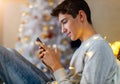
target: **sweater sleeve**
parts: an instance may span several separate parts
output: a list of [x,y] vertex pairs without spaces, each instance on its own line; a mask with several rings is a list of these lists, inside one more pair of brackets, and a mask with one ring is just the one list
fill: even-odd
[[80,82],[80,78],[82,78],[77,74],[70,74],[72,73],[66,74],[66,72],[64,68],[62,68],[54,72],[54,74],[55,78],[58,83],[59,84],[78,84]]
[[72,84],[70,80],[69,80],[65,70],[66,69],[62,68],[58,70],[53,73],[57,82],[59,83],[57,84]]

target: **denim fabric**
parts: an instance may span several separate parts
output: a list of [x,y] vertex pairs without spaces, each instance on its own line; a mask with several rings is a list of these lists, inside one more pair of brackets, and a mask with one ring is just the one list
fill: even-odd
[[46,75],[36,67],[29,62],[21,56],[18,52],[12,49],[7,49],[1,46],[0,47],[0,82],[1,80],[5,82],[5,84],[47,84],[48,81],[50,81]]

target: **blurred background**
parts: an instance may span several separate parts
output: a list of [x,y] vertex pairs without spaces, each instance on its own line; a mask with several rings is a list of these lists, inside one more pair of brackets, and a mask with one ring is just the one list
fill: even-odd
[[[118,0],[86,0],[90,6],[92,13],[92,17],[94,26],[98,33],[103,34],[101,35],[106,36],[106,38],[109,42],[113,42],[117,40],[120,40],[119,31],[120,33],[120,1]],[[25,4],[27,0],[0,0],[0,44],[6,46],[6,47],[10,47],[14,48],[15,45],[17,40],[18,34],[18,30],[20,23],[21,25],[20,19],[21,21],[21,5]],[[55,1],[53,0],[42,0],[45,1]],[[32,0],[30,1],[34,1],[36,0]],[[57,0],[59,1],[61,0]]]
[[[60,26],[56,18],[50,16],[50,12],[52,8],[58,4],[58,3],[63,0],[0,0],[0,45],[11,48],[15,48],[18,51],[28,60],[39,68],[43,69],[44,72],[47,72],[47,69],[41,65],[41,62],[35,57],[37,52],[36,52],[38,48],[35,43],[36,38],[39,37],[44,42],[53,46],[53,47],[57,45],[62,54],[61,56],[62,60],[61,61],[66,69],[68,65],[73,52],[76,48],[78,48],[81,42],[79,41],[72,42],[68,39],[67,39],[65,35],[61,34],[60,30]],[[91,9],[93,24],[94,27],[96,31],[102,35],[110,44],[116,56],[120,55],[120,1],[118,0],[86,0],[88,3]],[[66,57],[63,56],[66,55]]]

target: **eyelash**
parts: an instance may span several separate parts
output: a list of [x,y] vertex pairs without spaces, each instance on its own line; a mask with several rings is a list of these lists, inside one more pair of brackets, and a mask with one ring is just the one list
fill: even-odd
[[63,24],[66,24],[67,22],[67,20],[65,20],[64,19]]

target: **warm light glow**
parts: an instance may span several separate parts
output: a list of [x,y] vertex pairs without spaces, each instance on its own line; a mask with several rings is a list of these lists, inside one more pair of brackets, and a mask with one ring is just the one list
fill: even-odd
[[90,52],[86,52],[86,57],[87,55],[90,59],[93,55],[93,51],[88,51]]
[[116,41],[114,42],[110,45],[112,49],[115,56],[118,56],[120,49],[120,41]]
[[57,48],[57,45],[55,44],[53,44],[53,48]]
[[21,27],[17,30],[21,33],[23,32],[23,28]]
[[33,8],[33,6],[31,5],[29,5],[29,8]]
[[108,36],[104,36],[105,41],[107,37]]
[[22,3],[27,3],[27,0],[0,0],[0,7],[6,6],[4,5],[7,3],[17,3],[15,2]]
[[3,3],[2,2],[4,1],[0,0],[0,7],[1,7]]
[[89,43],[87,43],[86,46],[87,47],[91,44]]
[[70,70],[75,69],[74,67],[69,67]]
[[93,38],[95,40],[99,38],[100,37],[96,36]]
[[5,2],[26,2],[26,0],[2,0]]

